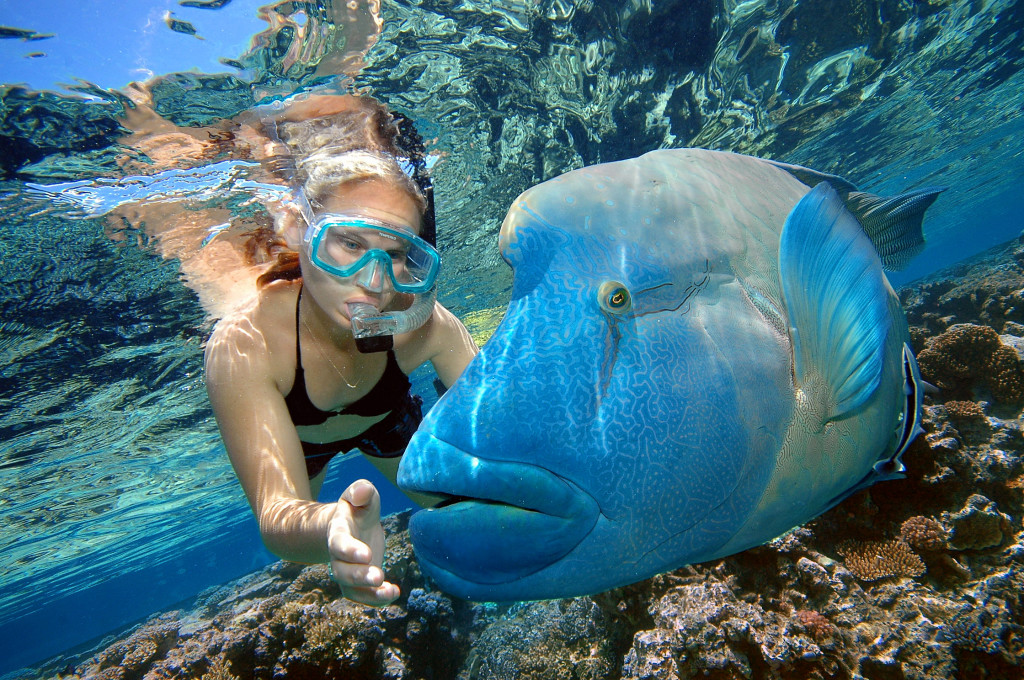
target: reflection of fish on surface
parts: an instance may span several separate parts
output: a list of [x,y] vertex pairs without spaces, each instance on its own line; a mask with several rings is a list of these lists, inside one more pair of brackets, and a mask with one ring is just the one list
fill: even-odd
[[572,172],[528,190],[516,200],[501,229],[501,254],[515,270],[512,297],[506,316],[480,354],[428,416],[403,457],[398,482],[405,488],[447,495],[450,500],[412,517],[411,536],[424,570],[444,589],[469,599],[536,599],[596,592],[761,544],[828,509],[852,492],[901,473],[900,455],[919,430],[918,380],[903,313],[882,269],[901,266],[922,247],[921,218],[939,190],[922,190],[887,199],[859,192],[845,180],[806,169],[723,152],[673,150]]

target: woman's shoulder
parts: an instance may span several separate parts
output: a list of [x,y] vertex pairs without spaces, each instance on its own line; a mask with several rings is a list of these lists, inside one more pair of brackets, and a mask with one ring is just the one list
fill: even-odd
[[443,354],[455,351],[475,353],[476,347],[462,322],[450,311],[439,302],[435,302],[433,313],[426,323],[418,329],[396,338],[396,352],[402,365],[410,365],[414,368]]
[[277,281],[261,289],[249,305],[222,318],[216,323],[206,348],[207,364],[220,357],[229,358],[244,355],[268,368],[281,361],[281,357],[285,354],[284,345],[294,346],[295,303],[299,285],[289,281]]

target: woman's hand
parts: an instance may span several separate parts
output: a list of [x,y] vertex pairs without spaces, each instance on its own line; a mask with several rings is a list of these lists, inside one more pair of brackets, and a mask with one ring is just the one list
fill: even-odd
[[340,585],[344,596],[354,601],[373,606],[385,606],[399,597],[399,588],[394,584],[385,581],[382,566],[384,551],[384,533],[380,520],[380,497],[373,484],[366,480],[358,480],[350,485],[341,496],[328,528],[328,548],[332,576]]

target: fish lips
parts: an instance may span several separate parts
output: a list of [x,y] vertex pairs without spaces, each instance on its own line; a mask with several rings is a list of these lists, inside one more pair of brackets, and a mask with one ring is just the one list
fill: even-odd
[[397,482],[402,489],[448,496],[439,506],[416,512],[409,522],[410,536],[422,569],[446,591],[468,600],[502,600],[503,586],[551,566],[570,553],[593,529],[600,513],[596,501],[575,484],[539,466],[528,463],[483,459],[421,431],[415,436],[400,465]]

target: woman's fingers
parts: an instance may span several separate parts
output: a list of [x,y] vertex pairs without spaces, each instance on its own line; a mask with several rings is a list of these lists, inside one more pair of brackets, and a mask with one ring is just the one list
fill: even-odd
[[377,607],[382,607],[392,603],[399,597],[399,591],[398,587],[390,583],[385,583],[376,588],[357,588],[347,589],[343,588],[343,593],[345,597],[359,603]]
[[354,587],[378,587],[384,583],[384,575],[381,569],[373,565],[359,564],[354,564],[336,561],[332,561],[331,566],[332,577],[343,586]]
[[352,564],[332,560],[331,566],[332,576],[340,585],[344,596],[354,601],[373,606],[384,606],[391,603],[399,597],[400,591],[396,585],[385,581],[383,572],[377,566],[362,564]]
[[380,525],[380,495],[372,483],[366,480],[356,480],[342,493],[341,500],[347,502],[352,508],[352,518],[360,524],[360,528],[371,530]]
[[332,522],[328,540],[328,549],[332,562],[337,561],[344,563],[351,563],[367,565],[371,564],[373,557],[371,547],[351,534],[351,522],[343,522],[336,524]]
[[380,497],[374,486],[366,480],[359,480],[348,487],[339,500],[329,528],[328,547],[332,577],[341,585],[343,593],[348,599],[374,606],[384,606],[398,598],[400,592],[396,585],[386,582],[381,568],[384,549],[384,533],[380,521]]

